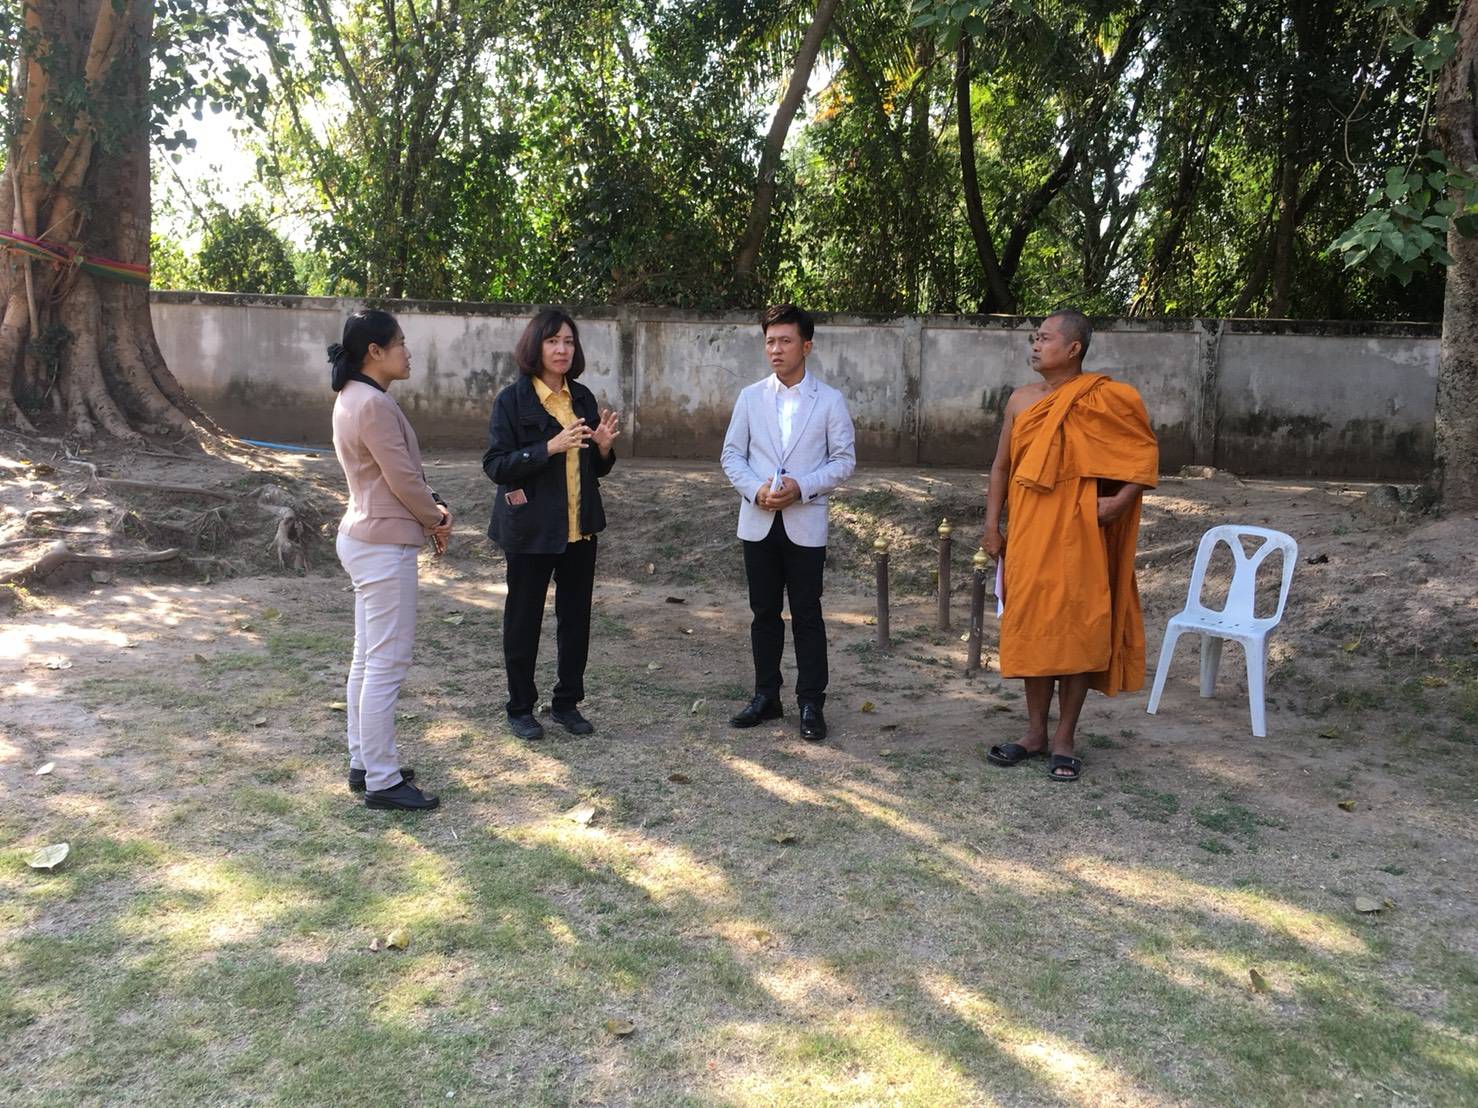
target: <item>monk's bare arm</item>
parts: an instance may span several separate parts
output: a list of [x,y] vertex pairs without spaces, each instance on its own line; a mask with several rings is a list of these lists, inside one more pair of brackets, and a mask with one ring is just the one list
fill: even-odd
[[1107,526],[1115,522],[1139,497],[1147,486],[1126,481],[1112,497],[1098,497],[1098,521],[1100,526]]
[[996,453],[990,470],[987,494],[987,505],[982,547],[991,557],[999,557],[1004,547],[1004,538],[1000,529],[1000,520],[1005,503],[1010,472],[1010,440],[1015,418],[1030,401],[1022,388],[1012,394],[1006,407]]

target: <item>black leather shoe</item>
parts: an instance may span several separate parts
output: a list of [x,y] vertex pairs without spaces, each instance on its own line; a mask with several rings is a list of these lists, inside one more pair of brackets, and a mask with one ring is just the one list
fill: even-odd
[[827,727],[821,707],[813,704],[801,705],[800,716],[800,734],[805,741],[819,742],[825,739],[827,734]]
[[436,809],[439,805],[439,798],[422,792],[418,787],[404,781],[391,789],[366,791],[365,804],[367,808],[374,809],[422,811]]
[[731,726],[738,728],[746,728],[755,726],[762,722],[781,718],[785,715],[780,701],[757,693],[746,707],[730,718]]
[[[353,792],[364,792],[366,788],[366,771],[362,769],[356,769],[350,768],[348,775],[348,787]],[[408,767],[400,767],[399,771],[404,781],[412,781],[415,775],[414,770]]]
[[518,738],[529,741],[543,739],[545,730],[532,713],[523,713],[516,715],[508,715],[507,720],[509,730]]
[[573,735],[588,735],[594,732],[594,726],[575,708],[569,709],[551,709],[550,714],[551,718],[568,732]]

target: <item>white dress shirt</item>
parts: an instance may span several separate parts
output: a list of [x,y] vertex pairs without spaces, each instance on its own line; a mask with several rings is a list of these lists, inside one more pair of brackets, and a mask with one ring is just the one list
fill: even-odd
[[781,439],[781,448],[782,452],[788,449],[794,432],[795,417],[800,405],[801,397],[801,386],[804,382],[804,376],[793,386],[786,388],[777,376],[772,375],[773,388],[775,392],[776,409]]

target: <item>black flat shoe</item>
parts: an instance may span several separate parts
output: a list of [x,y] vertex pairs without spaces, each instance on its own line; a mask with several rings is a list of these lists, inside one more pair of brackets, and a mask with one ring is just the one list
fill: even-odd
[[821,707],[813,704],[806,704],[801,706],[800,715],[800,735],[804,740],[812,742],[819,742],[825,739],[827,735],[827,727]]
[[1054,754],[1050,756],[1048,776],[1050,780],[1058,782],[1075,782],[1080,780],[1083,762],[1076,757]]
[[403,781],[392,789],[367,791],[365,795],[365,806],[371,809],[421,811],[436,809],[439,805],[439,797],[424,793],[415,786]]
[[544,729],[532,713],[524,713],[516,715],[508,715],[507,720],[508,728],[518,738],[530,741],[542,739],[544,735]]
[[594,732],[594,726],[575,708],[564,710],[551,709],[550,717],[570,734],[575,735],[588,735]]
[[749,728],[765,721],[783,718],[784,714],[783,708],[778,700],[757,693],[746,707],[731,717],[730,724],[736,728]]
[[[348,773],[348,787],[352,792],[363,793],[366,789],[366,771],[362,769],[355,769],[351,768]],[[404,781],[412,781],[415,775],[414,769],[407,767],[400,767],[399,771]]]
[[1031,750],[1018,743],[1010,742],[991,747],[987,754],[987,761],[991,764],[1002,767],[1013,767],[1026,760],[1043,756],[1046,753],[1044,749]]

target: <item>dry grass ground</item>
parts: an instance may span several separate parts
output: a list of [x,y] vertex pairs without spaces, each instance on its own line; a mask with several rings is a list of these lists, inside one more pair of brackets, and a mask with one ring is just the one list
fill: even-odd
[[[1194,647],[1185,645],[1159,716],[1144,715],[1145,694],[1090,699],[1083,726],[1084,782],[1061,787],[1037,768],[991,769],[983,750],[1022,729],[1020,689],[989,674],[967,681],[959,633],[933,630],[933,528],[945,513],[958,524],[956,580],[963,585],[983,502],[977,473],[867,470],[837,500],[827,600],[833,659],[832,742],[808,747],[788,724],[736,733],[725,719],[748,689],[747,625],[731,495],[714,467],[623,462],[605,486],[612,529],[603,537],[588,711],[599,734],[520,745],[502,729],[501,562],[481,535],[490,490],[471,456],[436,457],[428,472],[462,514],[448,559],[424,562],[416,663],[400,705],[402,748],[445,807],[421,818],[365,811],[343,786],[341,683],[350,642],[351,597],[325,543],[308,577],[261,576],[259,544],[160,576],[129,572],[21,595],[0,632],[0,1087],[8,1104],[916,1104],[1472,1104],[1478,1101],[1478,931],[1473,914],[1478,824],[1478,619],[1474,520],[1376,523],[1356,510],[1361,489],[1311,482],[1170,479],[1148,500],[1143,548],[1171,550],[1216,521],[1270,522],[1301,539],[1293,599],[1274,653],[1268,740],[1249,737],[1239,655],[1228,649],[1218,698],[1196,697]],[[895,543],[894,650],[872,646],[869,546],[880,531]],[[1142,573],[1152,658],[1166,617],[1182,602],[1188,557]],[[83,493],[65,469],[48,485],[12,459],[5,511]],[[137,458],[129,472],[175,483],[229,482],[231,469]],[[277,458],[261,465],[337,496],[332,459]],[[34,848],[66,839],[73,855],[54,875],[25,868]],[[409,935],[404,952],[369,949],[397,927]],[[1390,902],[1373,916],[1353,911],[1357,895]],[[583,801],[596,809],[588,825],[566,818]],[[552,626],[540,677],[552,681]]]

